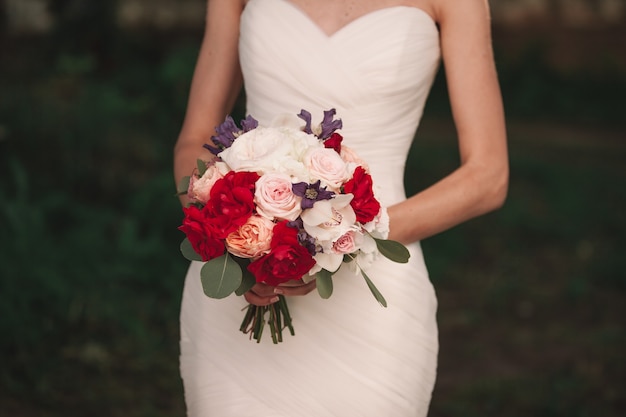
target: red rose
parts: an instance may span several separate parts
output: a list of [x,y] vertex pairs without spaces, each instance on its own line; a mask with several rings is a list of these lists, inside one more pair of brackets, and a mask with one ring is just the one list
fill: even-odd
[[259,174],[248,172],[234,172],[230,171],[226,176],[215,183],[210,193],[210,198],[206,206],[214,219],[211,223],[216,238],[224,239],[232,232],[238,229],[241,225],[245,224],[247,220],[254,212],[254,184],[259,179]]
[[201,257],[203,261],[208,261],[223,255],[225,248],[224,244],[221,240],[214,237],[211,228],[212,219],[206,209],[200,209],[194,205],[187,208],[183,208],[185,216],[182,225],[178,228],[185,233],[193,248]]
[[330,148],[334,149],[337,153],[341,153],[341,143],[343,139],[343,138],[340,134],[335,132],[329,138],[324,141],[324,144],[325,148]]
[[274,227],[270,253],[260,258],[249,264],[248,269],[256,278],[256,282],[263,282],[269,285],[276,286],[287,281],[300,279],[314,266],[316,262],[306,249],[299,242],[297,236],[298,231],[294,228],[288,227],[286,222],[280,222]]
[[255,190],[255,185],[257,181],[260,177],[258,173],[252,172],[235,172],[231,171],[225,176],[231,183],[233,187],[241,187],[249,190],[253,195]]
[[355,212],[357,219],[360,223],[366,223],[372,221],[380,211],[380,204],[373,195],[373,184],[371,176],[359,165],[354,171],[353,178],[346,182],[343,188],[345,193],[350,193],[354,195],[353,199],[351,200],[350,204]]

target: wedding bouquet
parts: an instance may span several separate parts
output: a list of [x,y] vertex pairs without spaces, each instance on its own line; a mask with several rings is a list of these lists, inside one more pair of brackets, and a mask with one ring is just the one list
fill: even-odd
[[[381,305],[386,306],[386,302],[364,270],[380,254],[396,262],[407,262],[410,254],[401,243],[388,240],[388,215],[374,195],[373,183],[366,163],[348,147],[342,144],[342,121],[335,118],[335,109],[325,111],[321,124],[312,127],[311,114],[304,110],[290,121],[285,116],[268,127],[262,127],[249,115],[238,127],[230,116],[216,130],[212,145],[203,145],[217,157],[209,162],[198,160],[197,169],[179,185],[179,194],[186,194],[191,202],[184,210],[184,219],[179,229],[187,235],[180,247],[186,259],[206,262],[200,271],[204,293],[211,298],[223,298],[233,293],[241,296],[258,282],[276,286],[291,280],[315,281],[320,297],[329,298],[333,290],[332,276],[341,268],[346,267],[362,275],[371,292]],[[286,327],[294,334],[286,299],[281,295],[278,303],[262,307],[249,305],[240,329],[260,341],[267,315],[273,343],[282,342],[282,330]]]

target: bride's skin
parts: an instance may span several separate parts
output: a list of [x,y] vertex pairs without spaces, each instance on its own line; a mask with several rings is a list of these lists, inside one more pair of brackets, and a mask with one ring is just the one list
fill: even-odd
[[[352,21],[374,10],[401,5],[420,8],[431,16],[440,28],[441,47],[451,106],[457,131],[461,163],[456,170],[430,187],[402,202],[388,208],[390,219],[390,239],[408,243],[426,238],[450,228],[469,219],[499,208],[505,200],[508,184],[508,161],[504,117],[500,91],[491,47],[490,18],[487,0],[280,0],[290,2],[301,9],[326,33],[330,35]],[[219,125],[230,112],[242,86],[242,78],[237,51],[240,15],[248,0],[208,0],[206,28],[192,83],[186,116],[174,152],[174,169],[177,182],[192,171],[198,158],[209,160],[213,156],[202,148],[214,133],[215,126]],[[304,295],[315,289],[315,281],[305,284],[296,281],[276,288],[258,283],[245,296],[248,302],[258,305],[266,305],[277,301],[277,294]]]

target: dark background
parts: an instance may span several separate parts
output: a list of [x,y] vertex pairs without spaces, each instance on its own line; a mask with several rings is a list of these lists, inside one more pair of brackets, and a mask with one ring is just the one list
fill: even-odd
[[[0,416],[183,416],[184,406],[178,370],[178,311],[186,262],[179,253],[181,211],[175,196],[171,170],[172,148],[183,117],[192,72],[202,32],[202,19],[160,21],[154,9],[121,24],[114,1],[52,0],[47,3],[49,22],[38,29],[16,27],[9,12],[15,0],[1,2],[0,63]],[[624,356],[626,201],[626,120],[625,116],[626,70],[624,19],[569,18],[553,6],[542,15],[511,20],[503,11],[494,18],[494,44],[507,113],[511,163],[510,195],[504,208],[422,242],[439,301],[441,355],[431,417],[524,416],[621,416],[626,408]],[[413,194],[454,169],[459,159],[442,75],[438,76],[408,163],[407,188]],[[178,4],[163,0],[161,6]]]

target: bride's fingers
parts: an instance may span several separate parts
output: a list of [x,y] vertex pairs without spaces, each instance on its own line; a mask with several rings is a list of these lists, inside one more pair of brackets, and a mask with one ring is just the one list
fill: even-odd
[[314,280],[306,284],[301,282],[300,284],[295,286],[291,285],[282,285],[274,288],[274,294],[280,294],[288,296],[292,296],[305,295],[313,291],[316,287],[316,281]]
[[299,287],[307,284],[302,280],[301,279],[299,280],[290,280],[279,285],[279,287]]
[[308,294],[316,288],[316,281],[314,280],[308,283],[293,280],[276,287],[261,283],[256,283],[252,288],[252,289],[244,294],[244,298],[251,304],[259,306],[266,306],[274,303],[278,301],[278,294],[288,296],[302,296]]
[[276,287],[261,283],[257,283],[251,288],[250,292],[251,291],[258,295],[262,297],[270,297],[275,295],[274,288]]
[[262,296],[258,294],[251,290],[244,294],[244,297],[248,303],[258,306],[266,306],[274,303],[280,300],[276,294],[272,294],[268,296]]

